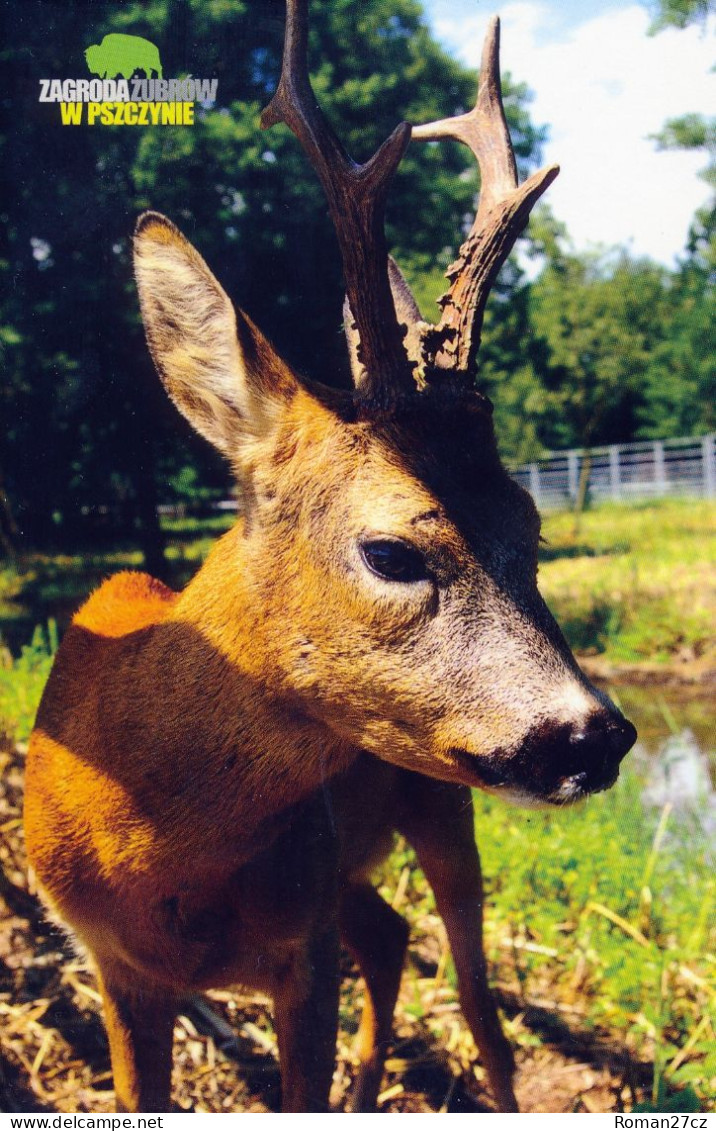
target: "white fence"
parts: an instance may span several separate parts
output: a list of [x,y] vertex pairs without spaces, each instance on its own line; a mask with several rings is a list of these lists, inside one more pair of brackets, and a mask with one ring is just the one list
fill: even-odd
[[514,478],[530,491],[538,507],[545,509],[567,507],[573,504],[577,497],[586,459],[590,461],[588,469],[588,497],[593,500],[626,501],[672,495],[687,495],[716,498],[716,432],[703,437],[657,441],[644,441],[585,450],[579,449],[553,453],[541,459],[520,467],[513,472]]

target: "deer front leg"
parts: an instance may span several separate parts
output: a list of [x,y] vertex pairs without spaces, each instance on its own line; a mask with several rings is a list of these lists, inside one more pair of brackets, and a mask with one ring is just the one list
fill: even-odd
[[456,969],[462,1011],[480,1051],[497,1104],[504,1113],[519,1111],[513,1088],[514,1060],[512,1050],[503,1032],[488,981],[482,934],[483,890],[479,856],[475,840],[472,800],[469,789],[410,774],[406,776],[406,788],[397,825],[415,849],[421,866],[434,892],[438,909],[445,925]]
[[339,943],[337,926],[333,925],[299,949],[276,979],[273,993],[274,1003],[274,1021],[277,1035],[281,1072],[282,1112],[327,1112],[335,1060],[338,1020],[339,974]]
[[393,1016],[400,983],[409,930],[405,920],[387,904],[369,884],[349,884],[342,893],[340,907],[340,935],[358,964],[366,985],[366,996],[357,1041],[361,1065],[349,1109],[354,1112],[374,1112],[382,1077],[387,1045],[391,1035]]
[[142,985],[133,972],[127,972],[126,978],[113,971],[100,973],[100,980],[114,1081],[116,1110],[120,1112],[164,1112],[170,1110],[171,1074],[173,1027],[176,1013],[176,1003],[172,997],[155,988]]

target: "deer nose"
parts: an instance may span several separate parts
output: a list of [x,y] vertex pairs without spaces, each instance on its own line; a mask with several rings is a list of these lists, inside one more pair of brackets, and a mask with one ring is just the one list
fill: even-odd
[[589,716],[583,724],[578,726],[570,733],[568,741],[569,751],[568,761],[583,778],[586,788],[591,792],[607,788],[616,780],[619,765],[636,740],[637,734],[635,727],[625,718],[615,711],[601,712]]

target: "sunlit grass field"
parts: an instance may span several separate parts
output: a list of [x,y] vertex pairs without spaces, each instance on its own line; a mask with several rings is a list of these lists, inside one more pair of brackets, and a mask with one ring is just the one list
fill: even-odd
[[713,628],[716,611],[716,506],[706,501],[665,500],[641,505],[604,505],[582,514],[577,522],[571,513],[547,514],[543,526],[544,543],[540,571],[540,586],[574,650],[602,655],[618,663],[648,661],[654,663],[696,660],[716,662],[716,646]]

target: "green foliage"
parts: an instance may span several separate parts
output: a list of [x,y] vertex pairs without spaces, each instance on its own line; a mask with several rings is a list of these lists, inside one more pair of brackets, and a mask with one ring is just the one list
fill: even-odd
[[[522,318],[522,340],[526,342],[522,371],[514,365],[513,375],[500,392],[508,417],[522,410],[522,430],[534,437],[531,455],[539,445],[547,449],[590,446],[622,441],[627,437],[662,438],[706,432],[713,427],[713,396],[716,372],[713,357],[714,281],[704,256],[712,236],[706,232],[676,272],[669,272],[647,260],[634,260],[624,253],[578,255],[565,248],[563,235],[549,227],[539,226],[546,266],[526,291],[527,309]],[[510,318],[519,318],[520,288],[510,298]],[[522,381],[522,395],[515,405],[512,382],[517,388]],[[509,324],[509,319],[502,320],[503,331]],[[508,419],[504,432],[510,436]]]
[[695,23],[705,24],[712,7],[710,0],[652,0],[649,6],[653,14],[652,34],[670,26],[680,28],[684,28]]
[[7,650],[0,648],[0,733],[13,741],[25,742],[29,738],[43,689],[47,679],[58,644],[57,624],[51,619],[46,628],[37,627],[29,644],[23,647],[18,658],[14,660]]
[[[627,771],[613,791],[573,811],[520,812],[484,795],[476,795],[476,824],[489,890],[491,936],[516,940],[512,956],[530,993],[547,980],[560,1001],[586,1000],[586,1024],[606,1031],[618,1029],[631,1047],[661,1057],[660,1078],[673,1084],[680,1063],[679,1051],[696,1031],[708,1002],[708,969],[704,956],[714,944],[713,915],[716,890],[704,836],[684,818],[646,808],[640,798],[640,781]],[[691,1085],[708,1095],[711,1068],[701,1047],[693,1048]],[[492,960],[505,962],[505,954],[493,949]],[[520,946],[519,941],[537,943],[537,947]]]
[[675,119],[669,119],[655,137],[661,149],[705,149],[712,153],[716,147],[716,120],[706,118],[703,114],[690,113]]
[[[223,467],[167,408],[144,345],[131,278],[130,236],[137,214],[148,206],[165,212],[179,223],[214,267],[226,287],[299,369],[334,384],[347,381],[347,356],[340,334],[342,295],[340,263],[322,192],[297,142],[284,126],[263,134],[257,121],[278,80],[282,44],[283,4],[276,0],[255,3],[194,0],[101,0],[91,8],[26,0],[21,9],[11,9],[2,59],[12,102],[0,156],[18,201],[2,218],[0,273],[7,283],[0,306],[0,348],[6,379],[0,397],[4,425],[0,439],[0,475],[14,518],[0,517],[3,544],[16,525],[26,544],[72,543],[98,528],[97,507],[113,534],[133,534],[146,546],[158,534],[152,514],[158,491],[170,501],[181,469],[190,463],[197,468],[197,488],[210,489],[225,482]],[[365,160],[401,120],[424,121],[461,111],[475,99],[475,76],[449,57],[430,35],[417,0],[317,0],[312,4],[310,52],[316,93],[350,153]],[[37,104],[38,78],[84,74],[83,49],[110,32],[136,33],[159,45],[166,76],[189,74],[218,78],[218,103],[198,110],[195,127],[128,129],[59,126],[58,106]],[[412,146],[391,191],[387,230],[392,247],[414,272],[450,262],[478,186],[474,162],[462,146]],[[537,161],[541,133],[529,122],[526,88],[506,81],[506,104],[523,173]]]
[[[708,162],[699,175],[714,190],[709,204],[698,210],[691,225],[687,245],[687,257],[677,278],[677,285],[685,276],[690,285],[690,300],[701,305],[700,300],[710,301],[710,315],[713,316],[713,300],[714,272],[716,268],[716,118],[694,113],[667,121],[655,138],[661,149],[703,150]],[[674,306],[675,313],[688,312],[690,305],[682,303]]]
[[582,447],[612,441],[633,430],[634,408],[639,400],[655,342],[659,341],[665,303],[665,272],[648,262],[633,262],[623,255],[615,262],[608,258],[563,254],[549,262],[531,290],[531,311],[534,328],[547,344],[549,359],[544,378],[548,396],[542,433],[551,447],[572,446],[576,437]]
[[677,1092],[671,1092],[664,1080],[662,1078],[656,1091],[656,1095],[653,1101],[634,1105],[633,1113],[678,1113],[701,1112],[703,1108],[698,1096],[692,1087],[688,1085]]
[[[129,0],[121,5],[104,0],[87,7],[29,0],[8,9],[6,45],[0,53],[11,99],[0,159],[18,200],[0,219],[0,352],[5,377],[0,390],[0,550],[9,556],[18,546],[67,547],[124,538],[141,546],[150,569],[166,571],[155,505],[160,501],[188,504],[226,492],[225,468],[167,404],[144,345],[131,276],[130,235],[137,213],[149,206],[171,215],[199,247],[233,297],[249,310],[296,368],[334,385],[348,381],[346,353],[340,330],[342,290],[339,256],[319,184],[288,129],[259,130],[258,115],[275,87],[280,64],[283,4],[278,0]],[[714,212],[696,216],[684,262],[675,273],[626,256],[580,257],[569,251],[566,234],[543,207],[532,222],[529,243],[542,271],[531,281],[512,258],[501,272],[486,312],[477,383],[492,397],[503,454],[521,461],[547,448],[697,432],[713,427]],[[402,118],[419,123],[466,109],[475,99],[475,76],[446,54],[428,32],[418,0],[317,0],[312,4],[311,63],[316,92],[351,154],[364,160]],[[110,32],[138,34],[159,45],[166,74],[218,77],[218,105],[198,109],[195,127],[128,129],[58,126],[57,106],[37,103],[37,78],[84,73],[83,49]],[[388,238],[430,320],[473,203],[479,179],[470,155],[457,144],[411,145],[392,186],[388,209]],[[507,114],[522,176],[537,163],[544,130],[530,122],[528,89],[507,77],[504,82]],[[663,144],[712,145],[712,129],[703,120],[692,117],[665,126]]]
[[[695,225],[692,229],[693,252],[670,282],[666,302],[663,307],[662,334],[653,347],[645,374],[641,400],[636,409],[637,437],[660,438],[698,434],[713,430],[715,426],[716,363],[713,346],[713,330],[716,308],[713,268],[716,264],[716,241],[713,230],[714,212],[710,219],[711,232],[700,238]],[[714,259],[712,264],[705,263],[703,256]]]
[[[689,113],[677,118],[668,120],[654,138],[661,149],[703,150],[707,158],[707,164],[700,175],[714,191],[708,205],[696,212],[688,238],[686,268],[706,267],[704,282],[713,295],[714,272],[716,268],[716,118],[696,113]],[[683,28],[698,22],[705,29],[708,16],[713,9],[710,0],[657,0],[655,16],[651,29],[652,35],[669,26]]]

